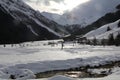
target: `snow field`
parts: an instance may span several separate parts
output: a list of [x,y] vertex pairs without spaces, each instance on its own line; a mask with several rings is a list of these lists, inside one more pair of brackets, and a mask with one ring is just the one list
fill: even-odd
[[[3,47],[3,45],[0,46],[0,68],[1,74],[0,78],[2,78],[7,79],[11,74],[17,76],[15,77],[19,79],[25,78],[31,79],[31,76],[33,79],[35,75],[34,74],[41,72],[49,71],[53,70],[57,70],[73,68],[83,66],[89,65],[92,66],[97,66],[101,64],[102,65],[106,64],[112,61],[120,61],[120,47],[110,46],[104,46],[106,47],[100,46],[95,46],[83,45],[75,44],[74,47],[72,43],[66,43],[64,44],[64,48],[65,49],[61,50],[61,43],[59,43],[62,40],[55,41],[55,40],[53,41],[28,42],[26,43],[20,44],[23,46],[18,45],[11,47],[11,45],[6,45],[6,47]],[[47,45],[50,43],[54,43],[58,43],[59,44],[51,45]],[[22,76],[22,78],[20,78],[21,74],[26,76]],[[24,46],[22,45],[24,44]],[[26,45],[27,43],[27,47]],[[26,77],[27,75],[27,78]]]

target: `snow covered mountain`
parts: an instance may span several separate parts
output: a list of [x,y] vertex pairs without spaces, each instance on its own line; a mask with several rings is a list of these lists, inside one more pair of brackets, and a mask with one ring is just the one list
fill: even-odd
[[119,32],[120,34],[120,20],[116,20],[118,21],[108,24],[107,24],[95,30],[93,30],[87,33],[87,35],[86,33],[84,37],[87,37],[89,39],[94,39],[96,37],[98,39],[108,39],[109,35],[112,34],[113,34],[115,38],[117,34],[118,35]]
[[60,25],[53,21],[46,18],[39,13],[39,11],[36,11],[24,3],[23,1],[19,0],[1,0],[0,3],[0,26],[1,24],[0,31],[0,43],[13,43],[26,41],[37,40],[51,39],[55,39],[61,37],[61,35],[63,35],[68,34],[66,30]]
[[115,7],[119,4],[120,4],[120,0],[90,0],[89,2],[82,4],[78,6],[71,11],[68,11],[61,15],[49,13],[47,12],[43,12],[42,14],[48,18],[55,21],[60,24],[64,25],[68,24],[70,25],[75,24],[79,24],[83,26],[87,25],[92,23],[107,13],[116,11]]
[[[113,12],[108,13],[103,16],[91,24],[84,27],[80,27],[80,29],[74,32],[76,33],[73,34],[79,35],[83,35],[87,33],[88,33],[88,32],[101,27],[102,26],[107,24],[112,23],[120,19],[120,10],[119,6],[120,6],[119,4],[116,8],[117,10]],[[75,27],[74,25],[73,27]]]

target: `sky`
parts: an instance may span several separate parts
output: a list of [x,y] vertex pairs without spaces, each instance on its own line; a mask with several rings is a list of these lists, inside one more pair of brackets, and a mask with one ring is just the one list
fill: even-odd
[[[119,4],[120,4],[120,0],[22,0],[24,1],[29,5],[35,9],[35,10],[39,10],[40,12],[49,12],[45,14],[45,13],[43,15],[50,19],[55,21],[60,24],[64,25],[69,24],[89,24],[95,21],[99,18],[103,16],[107,13],[116,11],[115,7]],[[50,14],[52,13],[58,13],[56,14]],[[58,15],[59,14],[61,15]]]
[[42,11],[53,13],[62,14],[67,11],[71,11],[73,9],[77,6],[86,2],[91,1],[89,0],[22,0],[24,1],[29,5],[35,9],[35,10],[39,10],[40,12],[44,12]]

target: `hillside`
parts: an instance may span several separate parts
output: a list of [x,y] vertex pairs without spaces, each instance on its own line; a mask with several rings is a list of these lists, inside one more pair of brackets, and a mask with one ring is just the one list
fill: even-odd
[[102,26],[116,21],[120,19],[120,9],[116,9],[118,10],[114,12],[108,13],[94,22],[91,24],[85,27],[83,27],[78,31],[73,34],[79,35],[88,33],[88,32],[98,28]]
[[[89,39],[94,39],[96,37],[98,39],[108,39],[109,35],[111,34],[115,35],[113,36],[116,37],[116,34],[117,36],[120,31],[120,20],[118,20],[112,23],[108,24],[107,24],[95,30],[93,30],[87,33],[87,35],[86,33],[84,37],[87,37]],[[108,29],[109,27],[109,31]]]
[[116,7],[116,11],[115,11],[108,13],[107,13],[103,16],[99,18],[95,21],[88,25],[85,23],[80,25],[80,24],[66,25],[65,26],[66,30],[69,30],[67,31],[74,35],[82,35],[87,33],[92,30],[96,29],[104,25],[117,21],[119,18],[120,20],[120,8],[119,7],[120,5],[119,5],[117,6]]
[[0,3],[0,23],[1,21],[0,27],[1,25],[0,32],[0,42],[1,44],[6,43],[15,43],[27,41],[39,40],[52,39],[57,39],[61,37],[63,35],[68,34],[66,30],[55,22],[46,18],[39,13],[41,12],[36,11],[24,3],[23,1],[19,0],[11,0],[7,1],[5,0],[1,0]]

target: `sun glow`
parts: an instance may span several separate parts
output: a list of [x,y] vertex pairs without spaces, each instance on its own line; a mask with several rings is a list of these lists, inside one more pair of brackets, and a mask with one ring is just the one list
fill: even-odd
[[[49,5],[46,5],[41,2],[38,2],[36,5],[36,2],[27,2],[28,4],[36,10],[38,10],[42,12],[45,11],[45,12],[49,12],[53,13],[62,14],[66,11],[70,11],[76,7],[77,6],[86,2],[91,1],[89,0],[62,0],[59,2],[54,1],[56,0],[48,0],[47,3],[48,1]],[[42,1],[40,0],[38,0],[40,1]],[[42,0],[43,1],[45,0]]]
[[51,7],[52,8],[57,9],[55,10],[59,10],[59,13],[63,13],[65,11],[70,11],[76,7],[77,6],[86,2],[91,1],[89,0],[64,0],[64,2],[59,3],[53,2],[55,1],[50,1]]
[[65,0],[64,4],[65,2],[64,8],[67,10],[71,10],[77,6],[81,4],[89,1],[90,0]]

